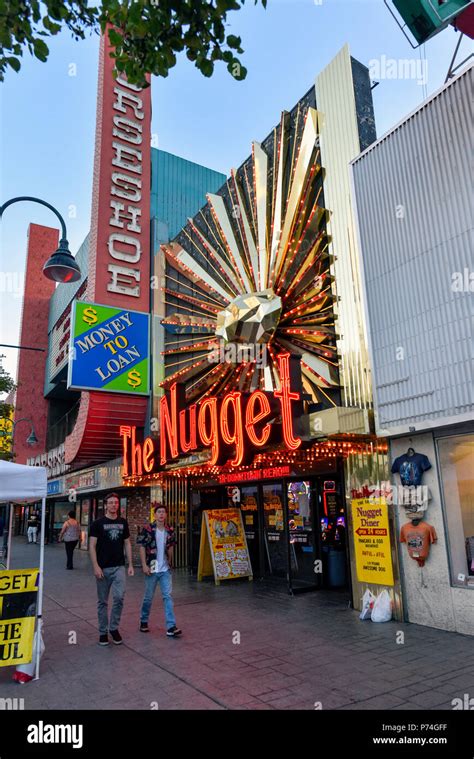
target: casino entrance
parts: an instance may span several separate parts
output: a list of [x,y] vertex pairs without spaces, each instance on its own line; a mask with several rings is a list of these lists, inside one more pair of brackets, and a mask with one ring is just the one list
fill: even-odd
[[190,565],[193,574],[197,573],[203,510],[240,507],[254,579],[287,588],[290,594],[319,589],[334,590],[350,592],[350,565],[348,553],[347,526],[342,462],[331,462],[330,472],[317,474],[290,476],[279,479],[258,480],[221,484],[213,481],[200,486],[191,485],[189,515],[191,520]]

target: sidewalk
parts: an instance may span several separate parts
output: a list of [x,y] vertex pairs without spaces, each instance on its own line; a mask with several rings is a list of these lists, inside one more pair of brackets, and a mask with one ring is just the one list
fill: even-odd
[[[98,647],[95,582],[86,552],[75,551],[75,571],[66,572],[64,545],[52,545],[45,548],[44,634],[46,650],[41,662],[41,680],[20,686],[12,682],[13,667],[0,667],[0,698],[24,698],[25,709],[295,709],[452,709],[452,698],[474,697],[474,638],[409,624],[362,622],[338,595],[320,591],[292,597],[254,583],[221,584],[199,583],[182,571],[174,573],[174,594],[177,623],[184,631],[181,639],[168,639],[165,635],[163,608],[158,588],[150,620],[150,634],[138,632],[139,611],[143,592],[143,576],[139,570],[128,582],[121,631],[124,638],[123,646]],[[12,568],[39,566],[39,547],[25,544],[25,538],[14,539]],[[404,631],[404,645],[396,643],[397,631]],[[68,643],[76,632],[77,644]],[[239,632],[240,644],[233,643]]]

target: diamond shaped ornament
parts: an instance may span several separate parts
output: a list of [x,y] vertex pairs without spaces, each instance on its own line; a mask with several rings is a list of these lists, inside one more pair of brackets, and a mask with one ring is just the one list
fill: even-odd
[[270,341],[278,325],[281,316],[282,306],[281,298],[270,289],[263,291],[241,295],[234,298],[224,310],[218,313],[216,335],[222,338],[227,343],[264,344]]

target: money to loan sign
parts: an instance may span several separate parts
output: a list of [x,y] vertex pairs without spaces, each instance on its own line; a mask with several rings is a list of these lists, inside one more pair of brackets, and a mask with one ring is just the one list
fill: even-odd
[[80,390],[94,390],[141,395],[149,395],[149,314],[81,301],[74,301],[72,311],[71,339],[69,361],[68,388]]

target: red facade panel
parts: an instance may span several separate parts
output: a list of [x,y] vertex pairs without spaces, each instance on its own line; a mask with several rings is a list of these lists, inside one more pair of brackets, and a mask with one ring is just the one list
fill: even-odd
[[[102,37],[100,51],[96,135],[88,282],[85,300],[138,311],[149,312],[150,298],[150,188],[151,154],[150,142],[151,102],[150,88],[141,91],[130,85],[121,77],[113,78],[113,61],[110,57],[110,46],[106,37]],[[119,424],[135,424],[139,427],[144,427],[148,398],[134,398],[128,395],[82,392],[76,427],[65,442],[65,463],[79,465],[103,461],[121,454]]]
[[58,247],[59,232],[55,229],[36,224],[29,224],[28,234],[27,258],[20,345],[44,349],[44,352],[24,350],[19,350],[15,414],[14,421],[21,419],[31,419],[39,443],[33,448],[27,445],[26,440],[31,430],[31,424],[25,421],[16,425],[14,437],[15,463],[25,464],[27,459],[36,452],[46,450],[46,436],[48,404],[43,395],[43,384],[45,375],[48,345],[48,326],[49,302],[55,288],[55,283],[45,278],[42,272],[44,263]]

